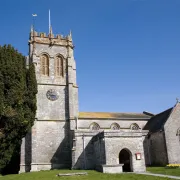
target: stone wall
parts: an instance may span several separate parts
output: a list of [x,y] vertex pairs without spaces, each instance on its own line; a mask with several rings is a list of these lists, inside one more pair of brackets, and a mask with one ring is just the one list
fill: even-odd
[[[76,67],[73,52],[73,47],[71,34],[66,37],[62,37],[61,35],[54,36],[52,33],[47,36],[45,33],[38,33],[32,30],[30,34],[29,45],[29,56],[27,59],[27,65],[29,61],[33,62],[35,66],[36,76],[38,87],[36,120],[34,125],[32,128],[31,138],[31,142],[28,140],[23,140],[21,151],[21,162],[24,167],[31,165],[31,171],[45,170],[63,167],[70,167],[71,165],[72,134],[70,130],[70,120],[74,121],[78,114],[78,88],[76,82]],[[64,73],[63,76],[57,77],[55,74],[55,62],[54,60],[56,56],[61,56],[63,59],[63,69]],[[45,76],[41,74],[41,55],[44,54],[48,57],[49,74]],[[57,100],[48,99],[47,94],[48,90],[52,90],[56,92],[58,96]],[[28,141],[30,145],[29,149],[31,152],[29,162],[26,161],[25,155],[28,151],[25,145]],[[72,130],[76,127],[72,126]]]
[[104,138],[101,136],[98,135],[101,134],[101,131],[91,131],[79,130],[75,130],[74,135],[75,139],[74,148],[72,152],[72,168],[75,169],[97,169],[101,167],[99,166],[106,163],[105,150],[105,145]]
[[100,165],[101,163],[101,154],[100,149],[101,151],[100,142],[98,138],[93,144],[94,144],[94,153],[95,163],[96,165]]
[[164,132],[162,131],[154,133],[153,132],[150,136],[149,141],[150,156],[149,160],[151,164],[156,165],[166,165],[167,163],[167,155],[166,144],[164,136]]
[[145,159],[145,163],[147,166],[152,164],[151,160],[150,147],[150,138],[149,140],[148,136],[146,136],[143,142],[144,152]]
[[[76,144],[75,145],[75,150],[73,150],[73,161],[72,168],[75,169],[96,169],[100,170],[102,169],[102,165],[107,165],[112,168],[117,166],[118,164],[119,166],[119,154],[122,149],[128,149],[130,153],[131,157],[131,170],[134,172],[144,172],[145,170],[145,160],[144,156],[143,143],[144,137],[147,133],[147,131],[140,131],[142,130],[133,131],[129,130],[129,132],[123,131],[124,130],[112,131],[94,131],[80,130],[76,130],[75,133]],[[136,156],[134,155],[137,153],[141,153],[141,160],[136,160]]]
[[178,130],[180,127],[180,103],[177,103],[173,110],[173,111],[167,121],[164,126],[165,137],[166,139],[166,143],[168,158],[168,163],[171,164],[176,164],[176,163],[180,164],[180,138],[178,134]]
[[72,151],[72,168],[75,169],[95,169],[96,161],[94,151],[94,145],[93,140],[92,140],[95,135],[99,133],[99,131],[94,132],[90,131],[75,130],[74,133],[75,141],[75,147],[74,145],[75,150]]
[[[147,132],[146,131],[144,135],[141,131],[127,132],[117,132],[113,131],[111,132],[104,132],[105,143],[106,159],[106,165],[115,165],[119,164],[119,155],[121,150],[124,149],[128,150],[130,154],[131,160],[131,171],[136,172],[142,172],[146,171],[145,162],[144,152],[143,145],[144,136]],[[141,160],[137,160],[135,155],[136,153],[140,153],[141,155]]]
[[94,149],[94,154],[95,164],[95,168],[100,171],[102,171],[102,165],[105,164],[106,164],[105,146],[104,135],[103,131],[102,133],[97,134],[93,139]]
[[71,161],[71,157],[70,146],[68,137],[68,133],[69,129],[67,128],[68,126],[68,122],[54,121],[36,121],[32,129],[32,158],[31,171],[44,170],[45,170],[64,167],[70,167]]
[[21,148],[20,161],[20,172],[19,170],[20,174],[22,172],[29,172],[31,170],[32,154],[32,141],[31,130],[22,140]]
[[[66,72],[63,77],[56,77],[55,74],[55,66],[54,59],[57,55],[61,55],[63,57],[64,63],[64,70],[66,70],[66,66],[67,52],[67,48],[65,47],[53,46],[50,48],[48,44],[37,44],[36,43],[34,52],[32,56],[33,58],[33,63],[35,64],[36,72],[37,83],[40,84],[57,84],[66,85]],[[41,63],[40,58],[42,54],[46,54],[48,56],[49,60],[49,76],[42,76],[41,73]]]
[[[67,96],[68,96],[67,92],[67,87],[65,86],[44,85],[38,85],[37,104],[37,109],[36,116],[38,120],[67,120],[68,118],[68,103],[67,105],[68,100]],[[47,97],[47,91],[51,89],[56,90],[56,93],[57,91],[59,97],[57,100],[53,101],[49,100]]]
[[132,124],[136,123],[139,127],[140,129],[144,129],[143,128],[147,122],[147,120],[131,120],[125,119],[127,120],[119,119],[97,119],[93,118],[95,119],[78,119],[78,128],[81,129],[89,129],[91,124],[95,123],[94,122],[98,124],[102,130],[105,129],[110,129],[110,128],[113,123],[117,123],[120,127],[120,129],[128,129],[130,128]]
[[28,133],[25,138],[24,137],[22,142],[21,149],[21,159],[20,172],[26,172],[33,171],[46,170],[60,168],[69,168],[71,165],[71,143],[70,138],[69,122],[67,121],[40,121],[36,120],[32,129],[31,133]]

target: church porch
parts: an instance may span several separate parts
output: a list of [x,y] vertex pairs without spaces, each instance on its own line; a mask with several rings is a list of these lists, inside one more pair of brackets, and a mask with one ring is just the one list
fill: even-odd
[[[144,172],[146,171],[144,154],[143,143],[144,138],[147,133],[147,131],[139,130],[134,131],[130,130],[129,132],[121,130],[122,131],[105,131],[100,134],[99,135],[99,139],[103,139],[101,141],[97,139],[95,143],[93,144],[99,144],[100,149],[99,151],[99,155],[98,154],[97,147],[95,152],[96,156],[96,166],[98,170],[107,173],[111,173],[132,172]],[[104,150],[104,157],[101,157],[101,155]],[[105,158],[103,161],[100,158]],[[103,144],[100,142],[104,142]],[[99,160],[98,159],[99,156]]]

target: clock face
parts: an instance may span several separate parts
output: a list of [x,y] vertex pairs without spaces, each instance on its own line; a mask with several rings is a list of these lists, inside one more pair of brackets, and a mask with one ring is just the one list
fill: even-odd
[[57,94],[56,90],[52,89],[49,89],[46,94],[47,98],[52,101],[54,101],[58,99],[59,97],[58,92]]

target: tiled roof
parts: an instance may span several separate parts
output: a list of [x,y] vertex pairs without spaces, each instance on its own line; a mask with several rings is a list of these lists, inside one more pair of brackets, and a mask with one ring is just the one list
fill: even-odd
[[170,108],[156,115],[150,119],[147,123],[144,128],[144,130],[149,130],[151,132],[156,132],[163,129],[163,127],[165,123],[169,117],[173,109],[174,108]]
[[79,112],[79,118],[87,118],[92,119],[90,118],[95,119],[95,118],[100,119],[123,119],[125,118],[134,119],[132,118],[139,119],[137,118],[142,119],[149,119],[151,116],[141,113],[114,113],[110,112],[112,113],[106,112]]

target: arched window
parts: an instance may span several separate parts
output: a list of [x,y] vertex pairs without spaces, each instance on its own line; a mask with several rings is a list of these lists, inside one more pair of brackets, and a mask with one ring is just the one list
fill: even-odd
[[49,59],[47,55],[43,54],[41,57],[41,74],[44,75],[49,76]]
[[63,67],[63,58],[59,56],[58,55],[55,59],[55,75],[59,77],[62,76],[63,77],[64,76]]
[[111,129],[114,130],[119,130],[120,128],[119,124],[115,123],[114,122],[111,126]]
[[90,125],[90,129],[93,130],[99,130],[100,128],[100,127],[97,123],[93,123]]
[[132,124],[131,127],[132,130],[138,130],[139,128],[140,127],[136,124]]

